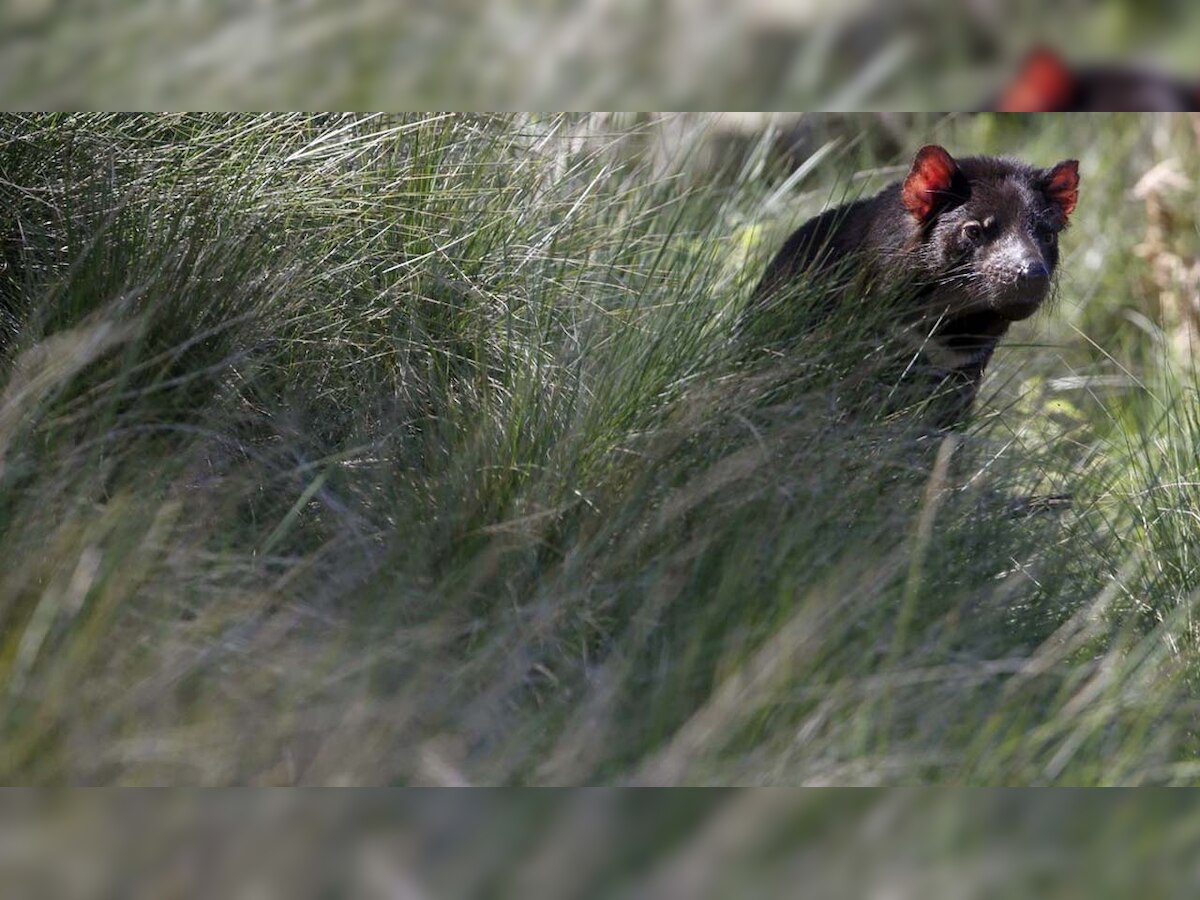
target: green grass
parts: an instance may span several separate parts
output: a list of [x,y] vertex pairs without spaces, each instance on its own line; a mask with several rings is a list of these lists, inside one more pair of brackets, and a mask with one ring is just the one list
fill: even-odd
[[[4,331],[0,372],[0,781],[49,783],[1189,783],[1198,780],[1196,608],[1200,418],[1186,341],[1187,268],[1200,257],[1197,133],[1186,116],[905,117],[908,147],[886,151],[874,117],[813,118],[812,166],[788,182],[764,140],[714,165],[702,121],[686,122],[676,147],[650,127],[570,117],[430,116],[4,116],[0,128],[0,307]],[[925,432],[905,401],[880,396],[871,309],[849,308],[820,333],[802,335],[784,315],[748,348],[732,336],[749,288],[788,229],[838,196],[881,187],[915,147],[935,139],[957,153],[1005,152],[1047,165],[1067,156],[1082,160],[1081,201],[1064,243],[1057,303],[1002,345],[971,428],[945,440]],[[1147,203],[1131,193],[1141,174],[1167,158],[1194,180],[1165,190],[1165,236],[1147,253]],[[1016,497],[1070,492],[1069,513],[1021,518],[1006,513]]]

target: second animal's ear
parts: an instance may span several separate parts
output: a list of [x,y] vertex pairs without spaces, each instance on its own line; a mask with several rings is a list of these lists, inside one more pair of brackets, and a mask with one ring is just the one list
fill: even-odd
[[1076,78],[1059,55],[1045,47],[1033,50],[1026,58],[1016,76],[994,104],[995,112],[1040,112],[1065,110],[1071,107],[1076,89]]
[[1057,164],[1046,172],[1043,189],[1046,195],[1057,208],[1061,214],[1064,225],[1077,204],[1079,177],[1077,160],[1065,160]]
[[924,223],[944,204],[961,193],[962,177],[956,162],[944,148],[936,145],[926,145],[919,150],[903,184],[902,199],[905,207],[919,223]]

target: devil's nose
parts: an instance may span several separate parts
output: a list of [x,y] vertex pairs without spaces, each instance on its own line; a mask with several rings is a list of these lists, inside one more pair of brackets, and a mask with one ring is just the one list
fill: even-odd
[[1039,260],[1029,260],[1022,264],[1019,272],[1020,276],[1023,280],[1036,281],[1043,281],[1049,279],[1049,271],[1045,264]]

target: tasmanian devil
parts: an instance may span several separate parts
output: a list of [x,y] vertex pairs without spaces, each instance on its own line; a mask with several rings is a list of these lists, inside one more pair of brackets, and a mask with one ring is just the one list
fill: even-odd
[[[795,230],[769,265],[746,315],[752,318],[772,302],[788,302],[786,287],[809,287],[825,279],[837,285],[832,303],[889,295],[901,298],[888,318],[911,359],[905,370],[942,399],[933,410],[937,425],[948,426],[960,422],[969,409],[996,345],[1013,323],[1033,315],[1047,298],[1058,260],[1058,238],[1078,202],[1078,162],[1070,159],[1043,170],[1015,160],[990,157],[954,158],[939,145],[921,147],[905,179],[892,184],[874,196],[825,211]],[[796,309],[796,315],[820,316],[819,308]]]
[[1068,65],[1061,56],[1047,48],[1037,48],[1028,55],[1012,80],[985,107],[1000,112],[1115,111],[1193,111],[1200,109],[1200,83],[1181,80],[1153,70],[1118,63],[1078,68]]

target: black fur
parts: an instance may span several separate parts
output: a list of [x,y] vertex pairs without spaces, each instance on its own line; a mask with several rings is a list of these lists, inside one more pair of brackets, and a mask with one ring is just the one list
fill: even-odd
[[[956,399],[939,417],[946,425],[960,421],[969,409],[992,353],[1012,322],[1032,316],[1046,300],[1059,259],[1058,240],[1075,200],[1055,193],[1055,173],[1068,181],[1076,174],[1073,160],[1047,170],[1009,159],[982,157],[953,160],[938,147],[924,149],[938,152],[954,168],[952,177],[924,196],[934,207],[923,217],[906,203],[905,182],[892,183],[877,195],[828,210],[804,224],[791,235],[766,270],[746,315],[754,316],[786,286],[802,279],[834,277],[834,271],[853,274],[848,290],[902,292],[906,298],[896,314],[895,328],[909,331],[935,387],[953,386]],[[920,174],[922,157],[919,153],[909,180]],[[844,291],[833,295],[833,303],[845,300]]]

